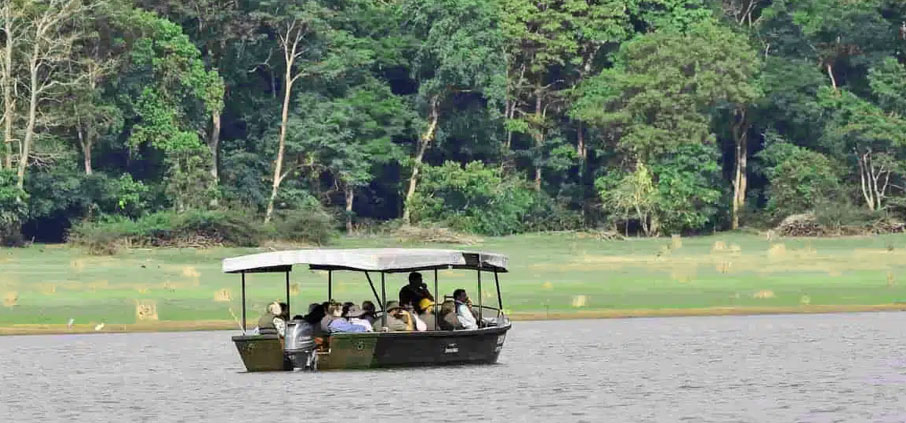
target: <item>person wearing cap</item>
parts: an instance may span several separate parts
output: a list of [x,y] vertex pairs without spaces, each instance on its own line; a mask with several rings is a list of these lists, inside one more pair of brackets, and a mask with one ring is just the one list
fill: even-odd
[[366,332],[364,327],[350,323],[347,319],[342,316],[343,306],[338,303],[331,303],[328,309],[328,315],[324,317],[327,321],[327,332],[331,334],[336,333],[349,333]]
[[345,317],[346,317],[350,324],[354,325],[359,326],[365,329],[365,332],[372,332],[373,330],[372,323],[364,319],[365,311],[353,304],[354,305],[349,306],[345,313]]
[[473,314],[471,308],[471,302],[465,290],[463,289],[456,289],[453,295],[456,307],[456,316],[458,320],[462,325],[463,329],[470,330],[478,329],[478,325],[474,315]]
[[266,313],[259,318],[257,330],[258,330],[258,334],[277,334],[282,337],[285,335],[286,321],[284,317],[285,312],[280,302],[274,301],[268,305]]
[[427,298],[423,298],[420,302],[418,307],[419,313],[418,318],[425,323],[427,331],[433,331],[437,329],[436,324],[436,319],[434,311],[434,302]]
[[397,301],[389,301],[387,304],[387,309],[385,310],[386,320],[386,325],[382,327],[382,319],[377,319],[374,323],[373,327],[374,331],[392,332],[411,331],[414,329],[413,322],[409,313],[402,309]]
[[401,306],[405,307],[410,304],[414,310],[416,308],[422,299],[427,298],[434,301],[434,297],[429,293],[427,286],[423,281],[422,276],[419,272],[413,272],[409,274],[409,284],[402,287],[399,293],[399,302]]

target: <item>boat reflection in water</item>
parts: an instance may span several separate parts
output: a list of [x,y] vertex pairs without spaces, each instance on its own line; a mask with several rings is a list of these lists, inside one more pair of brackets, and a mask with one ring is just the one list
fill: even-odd
[[[511,324],[503,312],[502,299],[500,295],[499,274],[507,272],[507,256],[492,253],[429,249],[311,249],[264,253],[224,259],[223,272],[242,274],[242,335],[233,338],[247,371],[270,371],[300,369],[353,369],[402,366],[433,366],[437,365],[496,362]],[[272,334],[249,334],[246,329],[246,273],[285,273],[286,305],[290,305],[290,273],[296,264],[308,265],[310,269],[328,271],[328,298],[332,297],[332,274],[336,271],[360,272],[364,275],[380,308],[377,316],[386,324],[386,274],[419,271],[434,271],[434,295],[437,299],[438,270],[467,269],[476,271],[478,294],[477,310],[479,330],[438,330],[415,332],[336,333],[315,338],[312,327],[304,321],[287,322],[285,338]],[[493,275],[498,300],[497,307],[482,305],[482,274]],[[371,277],[380,274],[380,295]],[[436,320],[440,320],[438,313],[439,304],[434,304]]]

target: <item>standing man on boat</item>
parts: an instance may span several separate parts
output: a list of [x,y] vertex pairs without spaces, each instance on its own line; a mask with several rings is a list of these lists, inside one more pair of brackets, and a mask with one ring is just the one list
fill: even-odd
[[399,293],[399,299],[400,305],[404,307],[408,305],[412,307],[412,309],[416,309],[422,300],[427,298],[433,302],[436,301],[429,291],[426,284],[423,282],[422,275],[418,272],[413,272],[409,274],[409,284],[402,287]]

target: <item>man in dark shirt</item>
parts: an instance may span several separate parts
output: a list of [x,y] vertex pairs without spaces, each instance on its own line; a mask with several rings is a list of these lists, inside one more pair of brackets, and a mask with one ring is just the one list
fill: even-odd
[[413,309],[416,309],[422,299],[428,298],[433,302],[434,298],[428,290],[427,285],[422,280],[422,275],[416,271],[409,274],[409,284],[402,287],[399,293],[399,301],[401,306],[411,305]]

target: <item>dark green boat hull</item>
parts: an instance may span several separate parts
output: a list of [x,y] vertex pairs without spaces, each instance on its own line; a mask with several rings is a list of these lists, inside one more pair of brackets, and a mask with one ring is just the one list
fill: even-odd
[[[387,367],[432,366],[455,364],[482,364],[495,363],[503,346],[507,331],[511,328],[509,324],[504,326],[465,331],[445,331],[335,334],[325,340],[329,348],[325,351],[318,352],[318,370],[341,369],[361,369]],[[284,352],[282,340],[275,335],[233,336],[234,342],[248,371],[278,371],[304,367],[305,360],[304,353]]]

